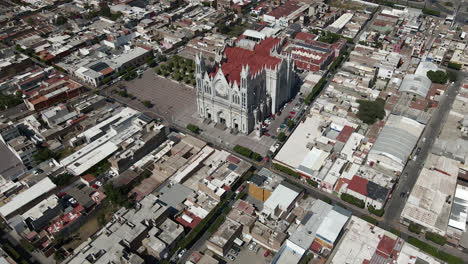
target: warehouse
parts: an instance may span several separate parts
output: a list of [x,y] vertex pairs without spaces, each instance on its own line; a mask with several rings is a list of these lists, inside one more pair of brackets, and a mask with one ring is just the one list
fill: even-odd
[[370,165],[377,164],[383,167],[394,171],[401,172],[406,163],[406,162],[417,142],[425,126],[411,119],[402,116],[390,115],[385,125],[375,143],[369,153],[368,158]]

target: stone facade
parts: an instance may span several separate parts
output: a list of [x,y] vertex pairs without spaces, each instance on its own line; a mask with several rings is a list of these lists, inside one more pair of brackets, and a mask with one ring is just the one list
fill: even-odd
[[[294,86],[295,80],[293,59],[289,56],[280,56],[280,50],[285,40],[277,40],[271,48],[270,52],[265,60],[271,62],[263,64],[259,69],[259,62],[255,61],[255,69],[241,58],[229,58],[233,53],[224,53],[218,52],[216,62],[217,66],[215,71],[211,70],[206,66],[203,55],[196,55],[196,79],[197,83],[196,90],[198,112],[201,117],[226,126],[232,131],[236,131],[248,134],[267,117],[277,112],[283,104],[294,96]],[[236,63],[241,73],[236,72],[233,74],[240,74],[239,81],[231,76],[232,73],[223,73],[223,65],[226,61],[230,61],[230,67]],[[247,54],[251,51],[256,60],[262,61],[264,55],[260,56],[253,50],[257,44],[249,42],[250,48],[237,45],[237,50]]]

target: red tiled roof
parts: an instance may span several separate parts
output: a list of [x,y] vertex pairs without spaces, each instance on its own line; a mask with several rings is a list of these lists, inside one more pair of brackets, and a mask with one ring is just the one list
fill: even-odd
[[87,174],[83,176],[82,175],[82,179],[88,182],[91,182],[95,180],[96,179],[95,176],[94,176],[91,174]]
[[396,242],[397,241],[393,239],[385,235],[384,235],[382,239],[380,241],[377,247],[377,254],[379,251],[385,254],[384,256],[387,257],[391,254],[395,246]]
[[300,32],[296,34],[295,39],[298,40],[306,41],[309,40],[314,40],[316,36],[316,35],[309,33],[304,32]]
[[186,215],[192,219],[192,220],[190,223],[183,219],[182,216],[176,218],[176,221],[183,225],[184,227],[188,227],[192,229],[198,225],[202,219],[191,212],[187,210],[185,210],[184,213]]
[[227,158],[228,161],[235,164],[238,164],[240,161],[238,158],[232,155],[229,155]]
[[240,83],[240,75],[242,68],[242,66],[249,65],[251,74],[253,75],[260,71],[263,67],[272,68],[281,62],[282,59],[271,56],[270,53],[271,49],[280,42],[280,38],[267,38],[260,43],[256,45],[253,51],[237,47],[227,47],[224,52],[224,56],[228,59],[221,65],[221,69],[228,82],[232,83],[237,82],[238,86]]
[[354,175],[347,188],[363,195],[367,195],[367,186],[368,180],[356,175]]
[[272,16],[278,19],[282,17],[287,16],[296,10],[300,7],[297,1],[289,1],[287,2],[268,13],[269,16]]
[[242,200],[241,200],[236,208],[250,215],[253,215],[254,211],[255,213],[255,208],[250,204],[249,203]]
[[341,142],[346,143],[353,132],[354,132],[354,128],[349,126],[345,125],[341,132],[338,135],[336,139]]
[[87,115],[84,115],[80,117],[75,119],[70,122],[71,125],[76,123],[80,122],[86,118],[87,118]]
[[323,246],[319,243],[315,241],[314,241],[311,246],[310,249],[315,252],[318,253],[321,251],[322,247]]

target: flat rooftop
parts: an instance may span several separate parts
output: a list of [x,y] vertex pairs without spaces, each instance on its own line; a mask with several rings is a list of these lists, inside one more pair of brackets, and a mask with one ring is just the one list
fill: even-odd
[[400,217],[404,220],[408,220],[419,224],[428,229],[443,235],[445,235],[449,221],[449,217],[453,202],[457,181],[459,166],[459,162],[442,156],[437,156],[431,153],[426,160],[425,166],[421,171],[420,175],[409,196],[406,204]]

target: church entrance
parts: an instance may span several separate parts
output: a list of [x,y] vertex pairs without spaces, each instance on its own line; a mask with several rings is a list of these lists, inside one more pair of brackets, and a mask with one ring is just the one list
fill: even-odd
[[218,114],[218,123],[224,125],[226,125],[226,119],[223,112],[221,111],[219,111]]

